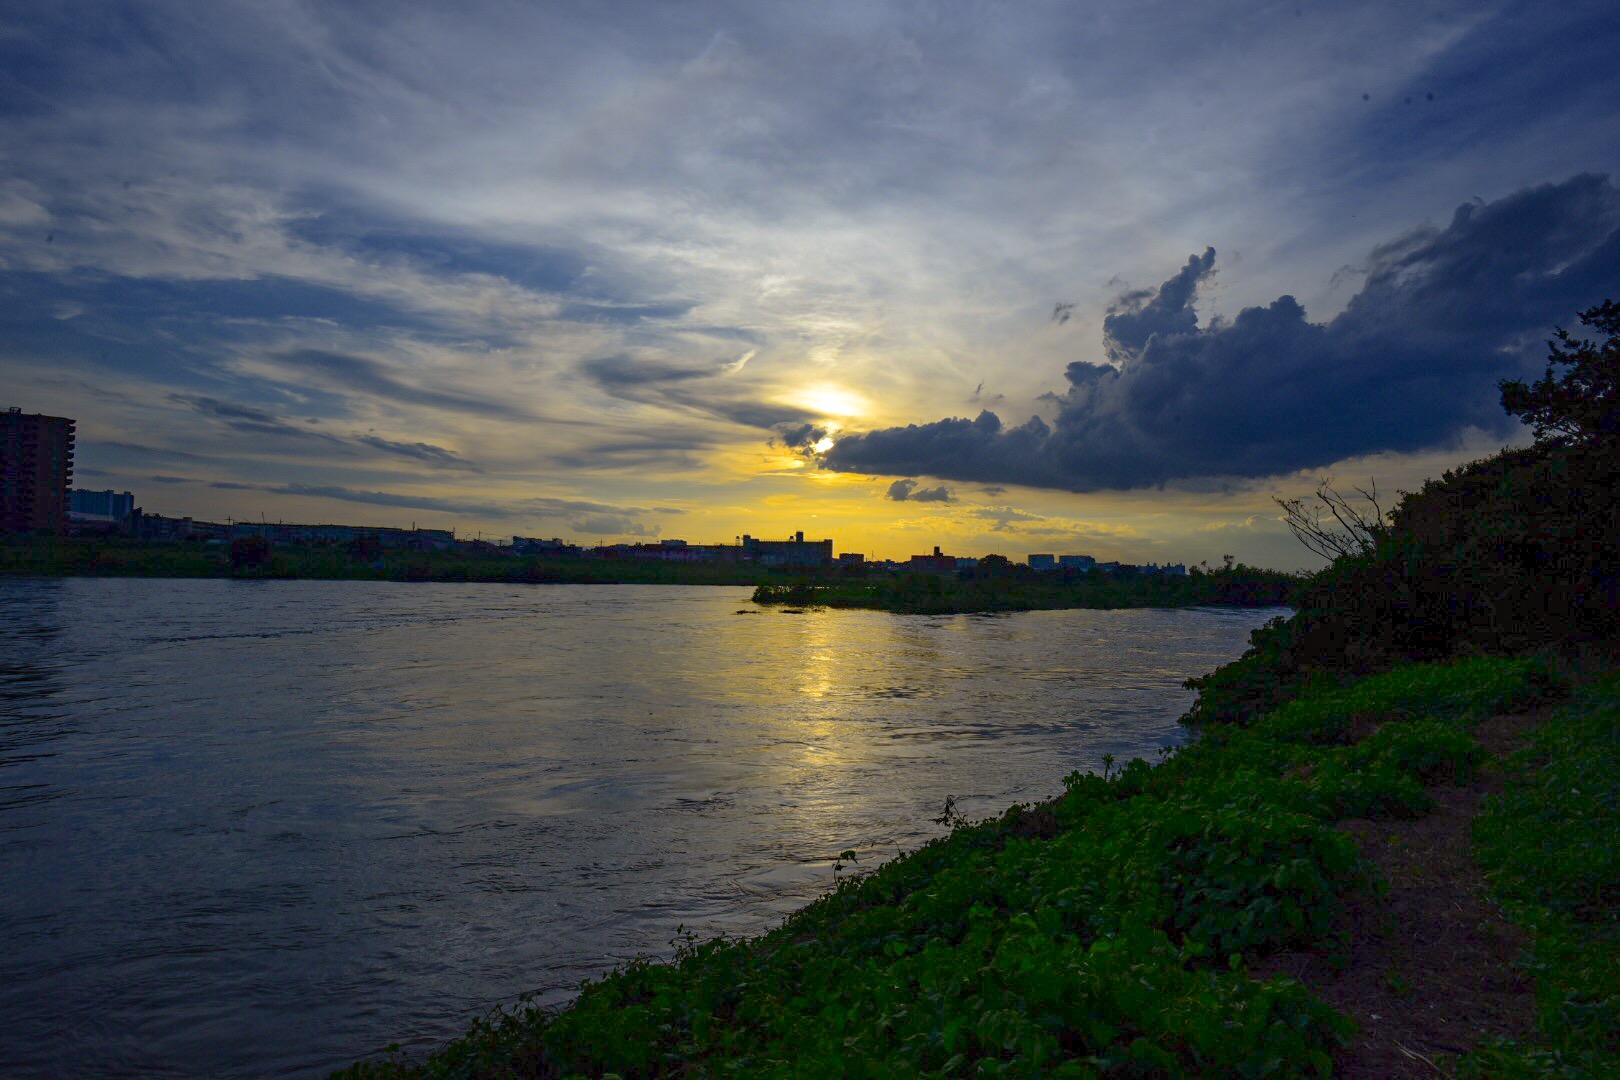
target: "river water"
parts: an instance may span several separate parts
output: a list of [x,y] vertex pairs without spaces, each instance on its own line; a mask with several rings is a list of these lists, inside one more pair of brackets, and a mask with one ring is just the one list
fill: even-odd
[[314,1076],[398,1041],[417,1053],[462,1031],[471,1017],[526,994],[561,1001],[582,981],[638,954],[664,954],[681,925],[705,935],[758,933],[830,887],[835,854],[854,847],[867,865],[933,838],[946,796],[970,819],[1060,792],[1063,775],[1180,742],[1181,681],[1236,656],[1271,611],[1057,611],[986,617],[756,609],[741,588],[75,579],[0,581],[0,1063],[4,1075]]

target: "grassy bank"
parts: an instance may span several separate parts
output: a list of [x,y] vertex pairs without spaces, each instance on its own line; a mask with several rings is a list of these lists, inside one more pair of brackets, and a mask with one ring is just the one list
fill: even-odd
[[1586,689],[1577,701],[1533,734],[1528,745],[1506,763],[1510,778],[1507,789],[1490,803],[1475,828],[1476,850],[1487,877],[1509,916],[1531,930],[1533,938],[1529,967],[1536,979],[1537,1035],[1532,1039],[1486,1047],[1463,1060],[1461,1074],[1476,1077],[1591,1077],[1620,1075],[1620,675],[1613,674]]
[[[1105,776],[1073,774],[1060,799],[969,826],[863,876],[848,876],[833,892],[761,938],[690,943],[672,961],[636,963],[586,987],[574,1005],[560,1012],[521,1008],[492,1017],[424,1062],[376,1061],[354,1066],[347,1076],[958,1075],[1330,1075],[1333,1051],[1350,1026],[1296,981],[1251,979],[1247,961],[1285,947],[1335,951],[1337,916],[1346,896],[1380,888],[1349,836],[1334,827],[1341,819],[1422,816],[1431,804],[1426,785],[1471,777],[1486,758],[1470,730],[1483,715],[1526,708],[1563,691],[1542,665],[1530,659],[1477,659],[1409,666],[1344,684],[1322,681],[1271,713],[1216,730],[1153,768],[1139,760]],[[1569,723],[1597,730],[1614,719],[1603,699],[1572,707]]]

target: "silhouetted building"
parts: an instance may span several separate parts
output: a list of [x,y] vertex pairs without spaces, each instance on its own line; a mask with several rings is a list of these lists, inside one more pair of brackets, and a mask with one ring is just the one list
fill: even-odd
[[71,419],[24,413],[15,406],[0,416],[0,532],[63,532],[67,523],[68,495],[72,481],[75,421]]
[[1056,569],[1057,563],[1054,554],[1030,554],[1027,561],[1031,568],[1038,571],[1047,571]]
[[957,561],[956,557],[943,554],[939,546],[935,546],[931,555],[912,555],[907,564],[907,569],[914,572],[935,573],[954,573],[957,568]]
[[344,544],[362,540],[374,540],[381,548],[421,551],[454,549],[456,545],[454,530],[408,529],[393,527],[316,524],[235,522],[227,527],[230,539],[261,537],[273,544]]
[[554,557],[577,556],[581,549],[558,538],[544,539],[513,536],[511,547],[515,554],[522,556],[550,556]]
[[767,567],[822,567],[833,560],[833,543],[832,539],[808,541],[804,539],[804,533],[800,530],[792,539],[779,541],[760,540],[746,534],[741,538],[744,555]]
[[1096,567],[1096,559],[1090,556],[1076,555],[1060,555],[1057,560],[1059,568],[1088,571]]
[[69,493],[69,513],[73,515],[122,523],[130,518],[135,509],[133,495],[129,492],[118,493],[112,490],[96,491],[74,488]]

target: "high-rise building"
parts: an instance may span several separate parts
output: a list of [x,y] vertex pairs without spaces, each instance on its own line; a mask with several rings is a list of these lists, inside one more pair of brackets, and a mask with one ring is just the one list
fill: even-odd
[[0,532],[64,531],[67,519],[68,495],[72,481],[75,420],[23,412],[15,407],[0,415]]

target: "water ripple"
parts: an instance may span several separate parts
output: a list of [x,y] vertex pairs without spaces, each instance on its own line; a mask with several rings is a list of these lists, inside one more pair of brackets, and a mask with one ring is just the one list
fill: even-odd
[[1057,792],[1063,774],[1179,741],[1184,679],[1232,657],[1270,612],[1059,612],[921,618],[810,609],[792,618],[745,618],[747,591],[723,588],[404,585],[377,583],[69,580],[0,582],[0,932],[0,1057],[14,1074],[186,1076],[315,1075],[395,1041],[422,1048],[458,1033],[471,1017],[530,992],[551,1003],[617,961],[666,953],[680,925],[702,934],[759,932],[831,886],[836,853],[854,847],[866,864],[930,839],[947,795],[969,818]]

